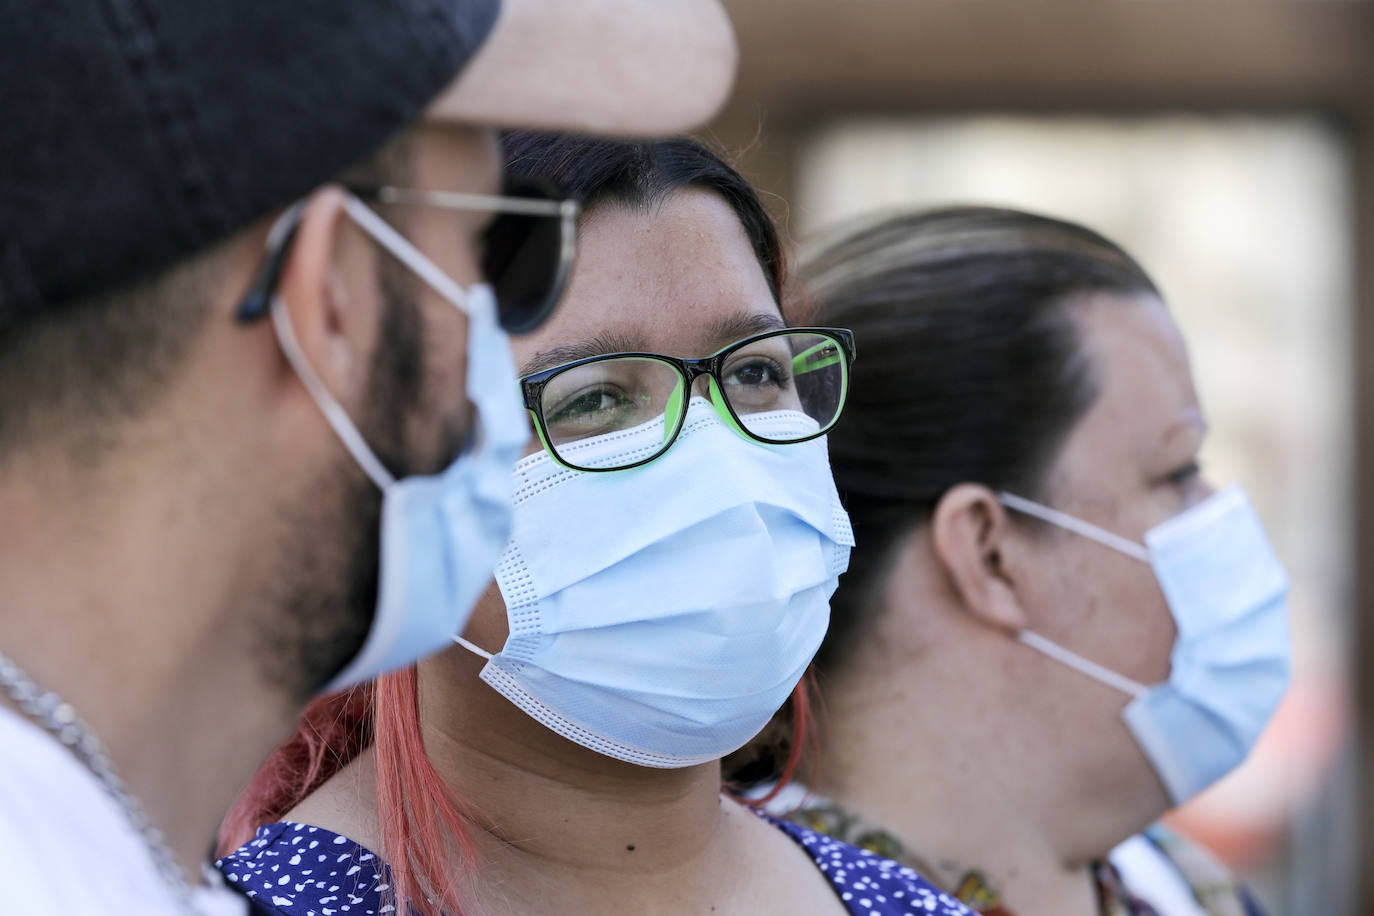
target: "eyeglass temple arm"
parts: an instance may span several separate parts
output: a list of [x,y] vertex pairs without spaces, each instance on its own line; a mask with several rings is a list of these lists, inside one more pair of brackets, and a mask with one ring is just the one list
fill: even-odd
[[516,196],[476,194],[464,192],[402,188],[393,186],[348,184],[345,188],[356,196],[385,204],[408,206],[433,206],[450,209],[469,210],[536,216],[561,217],[567,220],[575,220],[580,211],[580,203],[572,199],[553,199],[524,198]]
[[282,214],[269,232],[265,247],[265,258],[241,302],[236,317],[238,322],[246,324],[259,320],[268,315],[272,296],[281,277],[292,242],[299,228],[302,205],[297,203]]
[[800,375],[838,364],[843,360],[843,350],[835,340],[825,340],[795,355],[792,362],[793,375]]

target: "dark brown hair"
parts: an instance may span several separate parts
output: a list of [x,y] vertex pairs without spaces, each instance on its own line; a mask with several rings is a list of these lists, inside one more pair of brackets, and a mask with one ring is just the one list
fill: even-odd
[[1069,430],[1096,398],[1093,377],[1065,304],[1084,294],[1159,295],[1142,267],[1118,245],[1081,225],[1029,213],[989,207],[954,207],[896,215],[850,230],[831,241],[802,268],[802,281],[820,323],[853,329],[857,352],[845,414],[829,438],[832,466],[859,544],[832,603],[832,624],[817,661],[822,673],[841,664],[874,615],[894,545],[912,528],[927,521],[943,494],[962,481],[1039,497],[1045,475]]
[[776,301],[780,302],[786,267],[777,230],[755,191],[722,155],[695,139],[678,137],[647,141],[600,139],[527,131],[511,131],[502,136],[508,174],[548,179],[588,209],[607,203],[646,211],[657,207],[674,193],[690,189],[710,191],[722,198],[737,215]]

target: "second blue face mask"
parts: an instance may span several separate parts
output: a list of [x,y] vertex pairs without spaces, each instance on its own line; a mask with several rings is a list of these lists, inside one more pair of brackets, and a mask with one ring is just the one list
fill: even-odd
[[[503,649],[493,656],[464,640],[460,643],[489,659],[481,678],[546,727],[601,754],[649,767],[681,767],[718,759],[750,740],[780,708],[804,673],[828,626],[830,597],[847,563],[853,535],[832,481],[824,439],[773,447],[745,440],[724,424],[707,401],[694,399],[677,442],[661,457],[639,469],[597,474],[564,469],[542,452],[524,459],[515,470],[515,530],[495,575],[508,608],[510,634]],[[579,463],[662,443],[662,418],[643,426],[590,440],[577,446]],[[754,424],[812,424],[803,413],[782,411],[752,419]]]
[[510,471],[531,435],[518,392],[518,382],[507,336],[500,326],[492,288],[482,284],[460,288],[362,203],[350,198],[344,208],[354,222],[467,318],[466,396],[477,412],[470,432],[471,446],[439,474],[395,478],[381,462],[351,419],[319,378],[297,341],[288,311],[279,296],[272,301],[271,315],[282,351],[346,449],[383,493],[377,606],[368,635],[360,650],[325,689],[340,690],[412,663],[446,646],[466,625],[472,608],[490,581],[490,571],[507,539],[511,522]]
[[1021,641],[1056,660],[1133,697],[1122,715],[1176,805],[1193,797],[1239,765],[1249,753],[1286,692],[1292,670],[1286,601],[1289,581],[1244,490],[1232,486],[1147,532],[1143,546],[1056,510],[1008,493],[998,494],[1004,505],[1092,539],[1152,566],[1178,629],[1167,682],[1145,686],[1081,657],[1031,631],[1020,633]]

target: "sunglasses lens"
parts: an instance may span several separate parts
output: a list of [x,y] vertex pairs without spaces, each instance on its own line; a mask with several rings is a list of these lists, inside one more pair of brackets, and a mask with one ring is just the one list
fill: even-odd
[[[485,273],[492,285],[499,305],[500,322],[508,332],[521,333],[533,330],[546,318],[562,294],[571,263],[573,225],[571,220],[557,214],[537,215],[502,213],[491,223],[485,234],[486,250],[484,260]],[[508,178],[502,195],[525,199],[555,201],[563,198],[550,186],[525,179]]]

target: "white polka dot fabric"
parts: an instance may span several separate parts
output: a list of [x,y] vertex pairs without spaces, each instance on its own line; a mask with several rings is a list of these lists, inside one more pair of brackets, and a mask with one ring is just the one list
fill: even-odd
[[973,912],[962,903],[932,886],[911,868],[798,825],[765,816],[768,821],[792,837],[812,858],[839,896],[849,913],[855,916],[973,916]]
[[[292,823],[278,823],[260,828],[255,839],[218,863],[226,878],[254,899],[260,910],[280,916],[381,916],[396,913],[393,907],[382,901],[387,887],[385,864],[361,845],[322,828]],[[851,916],[972,916],[972,910],[933,887],[910,868],[797,825],[760,815],[799,844],[811,857]]]
[[394,907],[381,901],[387,888],[384,865],[377,856],[353,841],[322,828],[296,823],[278,823],[259,828],[254,839],[217,863],[227,880],[241,889],[262,911],[289,916],[378,916],[395,913]]

